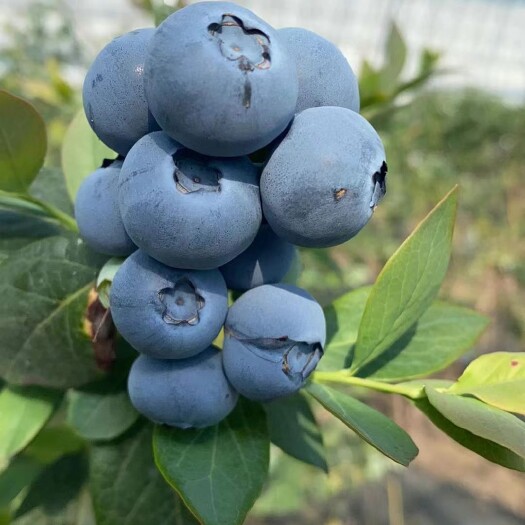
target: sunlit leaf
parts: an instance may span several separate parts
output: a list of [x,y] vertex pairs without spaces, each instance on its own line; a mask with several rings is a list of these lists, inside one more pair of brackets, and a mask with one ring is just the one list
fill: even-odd
[[500,409],[525,415],[525,353],[495,352],[479,357],[468,366],[455,385],[450,388],[449,392],[456,394],[469,394]]
[[370,293],[359,328],[351,369],[356,371],[380,355],[412,327],[435,299],[447,270],[451,250],[452,236],[456,213],[457,201],[457,188],[454,188],[429,214],[418,226],[388,261],[378,277]]
[[358,371],[357,375],[361,377],[368,377],[385,381],[400,381],[425,376],[445,368],[470,349],[488,324],[487,318],[471,310],[436,301],[428,309],[414,326],[384,352],[380,354]]
[[61,393],[36,387],[17,388],[13,387],[6,387],[0,393],[0,470],[7,461],[29,444],[52,415],[61,397]]

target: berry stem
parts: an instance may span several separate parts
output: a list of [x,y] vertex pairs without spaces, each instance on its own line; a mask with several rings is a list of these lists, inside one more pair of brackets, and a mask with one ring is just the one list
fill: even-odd
[[320,383],[335,383],[345,385],[367,388],[382,392],[399,394],[413,400],[425,397],[424,390],[424,386],[417,384],[409,384],[405,383],[397,384],[392,384],[349,375],[347,369],[333,372],[315,372],[313,376],[313,381]]

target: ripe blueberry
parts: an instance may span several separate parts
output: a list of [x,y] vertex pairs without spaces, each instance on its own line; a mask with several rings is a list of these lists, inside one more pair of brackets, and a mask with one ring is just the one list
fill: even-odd
[[124,227],[120,214],[118,202],[118,186],[119,176],[122,165],[122,160],[109,161],[107,166],[98,169],[83,180],[76,197],[75,206],[75,216],[81,236],[86,243],[96,251],[113,256],[127,256],[137,249],[128,235]]
[[326,335],[326,324],[322,308],[308,293],[293,285],[264,285],[250,290],[242,295],[229,310],[225,326],[225,334],[223,356],[225,373],[231,383],[238,392],[250,399],[258,401],[269,401],[296,392],[302,387],[322,356]]
[[225,265],[220,268],[222,274],[229,289],[244,291],[265,284],[272,284],[280,282],[289,271],[297,254],[294,246],[278,237],[266,223],[260,229],[254,241],[247,250]]
[[110,305],[112,317],[119,332],[137,351],[159,359],[178,359],[190,357],[202,351],[209,346],[220,332],[227,313],[227,289],[219,270],[199,271],[190,271],[174,269],[156,261],[139,249],[125,261],[116,274],[111,287],[110,296]]
[[341,244],[354,236],[365,226],[386,190],[385,180],[387,169],[384,149],[381,140],[371,125],[359,114],[346,108],[325,106],[306,110],[297,115],[288,134],[273,154],[263,171],[260,184],[264,215],[276,234],[294,244],[307,247],[326,247]]
[[86,116],[92,128],[102,142],[121,155],[126,155],[136,141],[146,134],[159,128],[148,108],[144,91],[144,64],[147,46],[154,32],[153,27],[133,31],[114,39],[97,56],[86,75],[83,87],[83,103]]
[[297,101],[298,86],[295,62],[281,43],[278,33],[270,26],[248,10],[229,2],[199,2],[174,12],[160,25],[152,39],[146,64],[145,85],[147,98],[152,112],[164,131],[186,147],[203,154],[215,156],[237,156],[251,153],[269,143],[283,131],[293,117]]
[[227,263],[247,248],[256,236],[262,217],[258,185],[258,170],[247,157],[226,159],[205,157],[183,147],[161,132],[155,132],[141,139],[132,149],[126,158],[120,176],[119,198],[122,217],[127,231],[137,245],[151,256],[167,265],[178,268],[201,269],[212,269]]
[[223,370],[221,353],[216,347],[210,347],[192,358],[179,360],[161,360],[143,356],[138,357],[132,366],[128,380],[128,389],[131,402],[139,412],[154,422],[181,428],[201,428],[217,424],[231,412],[237,403],[238,395],[227,380]]
[[360,107],[359,90],[356,76],[341,51],[332,43],[315,33],[302,28],[285,28],[277,31],[280,37],[287,47],[288,51],[294,58],[296,63],[299,82],[299,90],[296,110],[297,114],[305,109],[322,106],[340,106],[358,112]]

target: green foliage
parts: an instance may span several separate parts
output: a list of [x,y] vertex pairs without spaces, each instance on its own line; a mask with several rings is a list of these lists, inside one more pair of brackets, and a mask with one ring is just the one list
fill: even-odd
[[53,463],[63,456],[80,452],[86,448],[86,444],[84,440],[77,435],[69,426],[62,425],[56,426],[48,426],[43,429],[29,445],[24,451],[23,455],[16,458],[19,459],[23,457],[31,459],[38,462],[42,465],[49,465]]
[[367,405],[352,397],[325,386],[313,383],[307,386],[307,391],[328,410],[363,439],[388,457],[406,467],[418,455],[418,449],[408,434],[390,419]]
[[328,467],[326,459],[322,435],[309,404],[301,394],[296,394],[264,404],[267,416],[269,434],[271,442],[296,459],[319,468],[328,473]]
[[181,503],[179,499],[164,481],[158,470],[154,468],[151,445],[152,433],[152,425],[141,422],[123,436],[114,441],[94,445],[90,455],[90,483],[94,507],[98,525],[183,525],[193,525],[197,523]]
[[525,415],[525,353],[495,352],[480,357],[470,364],[455,384],[448,390],[455,394],[472,395],[484,402],[506,411]]
[[[68,224],[75,222],[67,215],[72,213],[72,205],[67,194],[64,178],[60,170],[43,168],[30,186],[26,199],[36,199],[34,207],[28,207],[29,203],[25,200],[18,201],[8,206],[0,204],[0,260],[7,258],[8,254],[30,243],[37,239],[59,235],[61,231],[61,221],[65,220]],[[20,206],[25,204],[25,208]]]
[[[428,380],[411,382],[405,380],[441,370],[470,347],[486,326],[486,318],[463,308],[453,307],[440,302],[431,304],[444,277],[450,253],[452,227],[455,217],[455,194],[451,191],[419,225],[387,263],[370,291],[360,319],[352,317],[353,325],[345,327],[345,333],[358,334],[354,348],[351,335],[347,340],[348,346],[334,346],[331,361],[343,363],[345,368],[338,371],[316,372],[313,377],[316,382],[366,387],[381,391],[401,394],[411,399],[433,422],[461,444],[491,460],[512,468],[521,468],[521,461],[524,457],[525,424],[512,414],[492,407],[480,401],[459,395],[484,384],[502,387],[502,398],[509,399],[504,393],[506,382],[522,376],[521,359],[506,354],[502,359],[502,369],[481,373],[482,366],[474,362],[464,378],[456,385],[434,383]],[[331,390],[320,403],[339,417],[344,417],[344,403],[352,399]],[[357,295],[349,294],[332,303],[332,319],[342,317],[336,310],[349,310],[345,298],[352,305],[362,306],[365,296],[356,301]],[[365,342],[371,350],[359,352],[360,337],[364,332],[367,336]],[[518,393],[512,406],[517,413],[523,410]],[[378,448],[382,437],[379,433],[370,443]],[[405,381],[393,386],[390,381]],[[312,384],[308,389],[321,388]]]
[[0,181],[0,189],[17,192],[24,192],[35,178],[43,164],[47,146],[45,125],[41,117],[33,107],[23,100],[0,89],[0,171],[2,175]]
[[269,440],[265,415],[262,407],[241,398],[233,413],[215,427],[193,430],[184,430],[158,426],[155,431],[153,443],[156,463],[165,478],[180,495],[187,506],[201,522],[207,525],[242,524],[248,512],[260,494],[267,475],[269,456]]
[[94,133],[89,125],[82,109],[76,115],[69,126],[63,140],[61,152],[61,159],[68,192],[73,202],[79,187],[83,179],[93,171],[101,166],[104,159],[111,159],[116,157],[116,153],[103,144]]
[[132,426],[137,420],[139,415],[132,406],[125,388],[110,388],[100,392],[80,391],[73,390],[69,392],[68,415],[67,419],[68,423],[79,435],[88,440],[109,440],[117,438]]
[[80,93],[71,86],[66,76],[72,72],[75,76],[86,64],[86,58],[74,32],[75,26],[70,9],[65,0],[33,0],[29,9],[25,9],[23,25],[7,17],[3,19],[2,29],[5,41],[0,50],[0,66],[2,73],[0,77],[0,89],[4,89],[24,98],[32,100],[48,125],[49,137],[48,163],[52,166],[58,166],[58,149],[63,137],[66,125],[80,105]]
[[361,109],[367,117],[372,119],[384,117],[390,114],[396,107],[397,100],[400,95],[414,90],[423,86],[432,77],[437,73],[437,65],[439,61],[439,54],[427,49],[422,51],[418,70],[414,76],[406,80],[401,79],[407,56],[407,48],[404,40],[396,24],[392,23],[385,42],[384,63],[381,68],[375,68],[366,60],[362,63],[359,85],[361,96]]
[[27,495],[16,512],[12,525],[94,525],[94,521],[90,501],[82,491],[87,479],[87,457],[83,454],[77,454],[63,457],[45,469],[31,486]]
[[0,473],[0,509],[5,509],[8,516],[14,513],[27,494],[27,491],[44,471],[48,467],[64,456],[78,453],[84,450],[84,441],[74,434],[67,426],[48,426],[42,430],[22,452],[13,458],[5,470]]
[[[50,222],[70,230],[76,231],[76,224],[70,215],[71,209],[69,201],[65,200],[62,191],[62,178],[56,171],[42,170],[46,146],[46,131],[42,119],[29,103],[0,90],[0,123],[10,126],[1,132],[0,147],[0,215],[4,218],[2,228],[5,238],[2,246],[3,250],[13,245],[13,239],[18,239],[14,246],[19,247],[23,245],[19,238],[28,237],[42,237],[50,235]],[[54,179],[54,185],[50,188],[49,179]],[[44,173],[47,180],[42,183]],[[55,204],[57,200],[61,201],[59,205]]]
[[43,427],[53,413],[61,397],[60,393],[36,387],[17,388],[13,387],[5,387],[0,393],[0,472],[6,463],[17,453],[27,446]]
[[496,443],[488,439],[483,438],[461,426],[456,425],[446,417],[441,414],[430,402],[427,398],[423,398],[415,400],[415,406],[425,414],[430,420],[437,427],[458,443],[492,462],[507,468],[525,472],[525,459],[507,448]]
[[447,269],[451,248],[453,227],[455,222],[457,199],[456,191],[452,190],[436,207],[401,246],[384,267],[371,291],[361,320],[352,362],[351,369],[355,372],[379,356],[415,323],[436,297]]
[[512,451],[521,457],[525,459],[525,423],[516,417],[504,411],[491,407],[476,399],[442,392],[426,386],[425,392],[431,405],[454,424],[480,437],[498,444]]
[[30,196],[48,205],[52,206],[66,214],[73,215],[73,204],[68,195],[64,176],[61,170],[57,168],[51,168],[43,167],[40,171],[35,179],[29,188],[28,192]]
[[109,297],[111,284],[116,273],[124,261],[126,259],[114,257],[107,261],[100,271],[96,283],[96,288],[100,301],[105,308],[109,308]]
[[359,324],[366,306],[370,293],[371,287],[363,287],[352,291],[336,299],[324,309],[327,326],[327,342],[325,348],[325,354],[319,364],[317,370],[336,370],[349,367],[351,360],[353,347],[357,339]]
[[0,509],[6,509],[11,503],[23,490],[31,485],[41,473],[44,468],[42,464],[35,460],[26,456],[21,455],[12,462],[7,469],[0,473]]
[[396,24],[392,23],[388,36],[385,48],[384,65],[379,74],[380,81],[379,82],[380,87],[387,92],[392,89],[395,84],[399,79],[405,64],[407,56],[407,48],[403,38]]
[[0,288],[3,298],[0,308],[0,331],[4,337],[0,356],[0,374],[9,382],[15,384],[33,384],[58,388],[82,385],[101,376],[101,372],[97,365],[94,349],[90,340],[93,335],[86,330],[86,315],[89,291],[93,288],[96,276],[101,263],[101,258],[92,254],[77,238],[54,237],[36,241],[13,253],[0,267]]
[[358,371],[356,375],[362,377],[369,377],[386,381],[398,381],[421,377],[443,370],[471,348],[487,326],[488,320],[483,316],[469,309],[451,305],[437,300],[423,313],[419,320],[385,351]]

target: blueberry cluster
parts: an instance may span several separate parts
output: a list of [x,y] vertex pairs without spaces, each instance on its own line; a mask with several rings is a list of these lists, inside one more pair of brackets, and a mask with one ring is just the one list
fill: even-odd
[[[153,421],[179,427],[203,427],[217,423],[234,408],[239,394],[263,403],[300,390],[322,356],[327,331],[322,308],[307,292],[288,284],[280,284],[296,262],[296,246],[325,247],[346,242],[364,227],[385,192],[386,165],[383,144],[372,126],[359,114],[359,93],[355,75],[340,50],[323,38],[300,27],[276,30],[245,8],[226,2],[198,2],[170,15],[157,29],[139,29],[115,39],[100,52],[86,75],[83,92],[85,114],[98,137],[120,155],[85,178],[76,198],[75,213],[82,238],[98,252],[127,258],[112,281],[110,310],[119,333],[141,354],[132,366],[128,383],[130,398],[137,409]],[[244,293],[229,307],[228,289]],[[224,339],[222,352],[212,344],[223,329]]]

